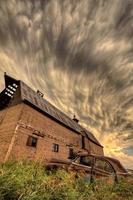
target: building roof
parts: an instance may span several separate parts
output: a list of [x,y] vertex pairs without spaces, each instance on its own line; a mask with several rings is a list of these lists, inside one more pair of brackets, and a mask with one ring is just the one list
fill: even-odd
[[[80,125],[57,108],[41,96],[38,94],[28,86],[22,81],[14,79],[11,77],[5,74],[5,85],[6,87],[4,91],[1,92],[4,94],[8,87],[12,90],[14,89],[11,87],[16,87],[16,85],[18,85],[20,89],[20,95],[21,101],[31,105],[32,106],[36,109],[47,115],[57,121],[63,125],[76,132],[77,133],[81,134],[84,133],[91,141],[100,146],[102,146],[92,133],[87,130]],[[1,95],[0,98],[2,98]],[[15,92],[15,89],[14,90]],[[10,96],[9,97],[10,99]],[[12,99],[12,96],[11,97]]]

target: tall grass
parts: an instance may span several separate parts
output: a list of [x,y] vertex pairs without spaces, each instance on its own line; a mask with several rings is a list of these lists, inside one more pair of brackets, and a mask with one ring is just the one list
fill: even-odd
[[118,184],[114,185],[110,185],[100,181],[96,183],[92,184],[87,183],[80,177],[75,178],[75,174],[66,172],[62,170],[55,171],[51,172],[52,171],[46,171],[42,165],[38,163],[30,162],[17,162],[9,162],[0,165],[0,200],[133,200],[133,182],[130,181],[130,185],[128,182],[124,181]]

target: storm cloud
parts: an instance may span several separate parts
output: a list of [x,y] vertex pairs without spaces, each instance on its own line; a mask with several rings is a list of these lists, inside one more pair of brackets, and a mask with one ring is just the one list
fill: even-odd
[[105,147],[105,152],[107,155],[114,156],[122,160],[127,167],[131,167],[131,161],[133,162],[132,150],[133,138],[133,43],[133,0],[50,0],[0,0],[0,74],[1,88],[2,90],[3,73],[4,71],[13,76],[24,81],[34,89],[40,89],[44,94],[44,98],[46,98],[72,118],[74,114],[80,119],[80,123],[92,131]]

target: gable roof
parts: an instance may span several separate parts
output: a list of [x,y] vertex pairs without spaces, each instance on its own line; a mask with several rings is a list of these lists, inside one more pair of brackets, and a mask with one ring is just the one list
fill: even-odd
[[80,134],[84,133],[88,138],[89,139],[96,144],[102,147],[102,146],[92,133],[87,130],[80,125],[57,108],[45,99],[40,96],[33,90],[22,81],[11,78],[13,77],[7,76],[5,73],[5,86],[7,87],[10,85],[8,84],[13,85],[14,83],[19,85],[20,91],[21,96],[20,97],[22,101],[29,104],[35,108],[36,109],[52,118],[60,123],[65,126],[79,134]]

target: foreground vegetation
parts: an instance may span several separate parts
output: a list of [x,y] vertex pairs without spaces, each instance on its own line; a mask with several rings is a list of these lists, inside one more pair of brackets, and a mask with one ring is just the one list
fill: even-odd
[[75,173],[68,173],[62,170],[54,172],[48,172],[43,168],[41,164],[37,163],[15,162],[9,162],[0,166],[0,200],[133,200],[133,183],[130,179],[130,182],[123,181],[117,184],[113,185],[104,183],[100,181],[93,184],[89,184],[79,177],[75,179]]

